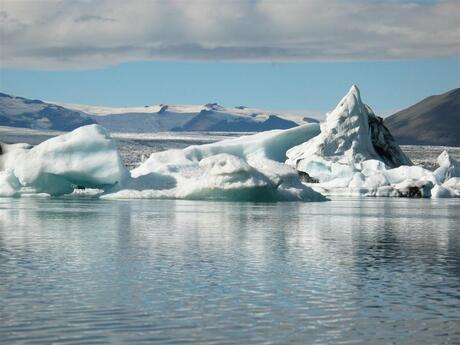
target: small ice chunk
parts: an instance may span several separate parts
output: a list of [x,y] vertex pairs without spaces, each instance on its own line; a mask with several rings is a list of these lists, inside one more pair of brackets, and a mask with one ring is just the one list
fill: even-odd
[[442,183],[448,180],[453,177],[460,177],[460,164],[450,157],[447,151],[443,151],[437,159],[439,167],[434,172],[435,176],[440,183]]
[[460,197],[460,193],[458,191],[446,186],[442,185],[435,185],[431,191],[431,197],[434,198],[449,198]]

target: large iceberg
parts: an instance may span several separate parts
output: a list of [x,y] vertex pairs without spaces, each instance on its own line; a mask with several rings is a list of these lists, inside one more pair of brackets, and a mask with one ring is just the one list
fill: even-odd
[[129,173],[122,163],[114,142],[103,128],[97,125],[86,126],[69,133],[48,140],[32,148],[26,144],[8,145],[2,144],[0,158],[0,195],[9,196],[36,193],[46,193],[50,195],[62,195],[87,188],[100,189],[103,198],[169,198],[270,201],[300,200],[305,201],[321,201],[327,199],[301,182],[296,170],[283,163],[288,149],[310,139],[320,133],[319,124],[308,124],[287,130],[276,130],[200,146],[191,146],[183,150],[171,150],[152,154],[148,160]]
[[305,201],[319,201],[326,200],[323,196],[300,182],[297,171],[284,163],[288,149],[310,139],[319,134],[320,130],[318,124],[307,124],[286,130],[274,130],[256,134],[205,145],[194,145],[181,150],[171,150],[154,153],[139,167],[131,171],[131,177],[121,185],[118,192],[107,194],[102,198],[169,198],[227,200],[278,201],[300,200]]
[[321,134],[311,140],[291,149],[287,153],[287,163],[306,173],[323,181],[342,176],[348,175],[356,169],[360,170],[362,161],[373,159],[379,160],[389,167],[397,167],[403,165],[413,165],[409,159],[398,146],[381,119],[374,114],[370,107],[362,102],[359,90],[356,86],[352,86],[350,90],[333,111],[327,114],[326,121],[321,124]]
[[350,90],[333,111],[327,114],[326,121],[321,124],[321,134],[302,144],[288,150],[286,163],[297,169],[309,186],[326,195],[353,195],[376,196],[409,197],[450,197],[459,196],[458,185],[451,180],[459,169],[455,162],[446,153],[442,153],[438,161],[440,168],[433,172],[418,166],[413,166],[411,161],[401,150],[384,124],[382,119],[374,114],[370,107],[362,102],[359,90],[355,85]]

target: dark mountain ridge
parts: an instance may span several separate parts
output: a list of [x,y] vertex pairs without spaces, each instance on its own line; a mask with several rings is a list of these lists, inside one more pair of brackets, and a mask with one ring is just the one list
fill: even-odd
[[58,105],[46,103],[39,100],[32,100],[21,97],[16,97],[2,93],[0,93],[0,126],[4,126],[19,127],[37,129],[45,129],[65,131],[70,131],[78,127],[95,123],[90,117],[84,115],[77,111],[71,110]]
[[399,144],[412,145],[430,145],[453,146],[460,146],[460,87],[441,94],[428,97],[412,106],[402,110],[386,118],[384,122]]

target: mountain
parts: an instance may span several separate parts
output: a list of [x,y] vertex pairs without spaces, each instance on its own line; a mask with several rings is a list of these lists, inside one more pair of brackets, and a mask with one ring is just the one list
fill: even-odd
[[0,126],[5,126],[66,131],[72,130],[81,126],[96,123],[113,132],[131,132],[138,133],[176,131],[209,131],[232,132],[256,132],[274,129],[285,129],[297,126],[300,124],[317,122],[317,120],[296,114],[286,114],[239,106],[227,108],[215,103],[210,103],[203,105],[167,105],[163,104],[139,107],[123,107],[119,108],[48,102],[23,98],[0,93]]
[[114,108],[60,103],[60,105],[91,117],[95,121],[112,132],[136,132],[181,131],[208,131],[231,132],[256,132],[274,129],[286,129],[305,123],[317,122],[316,120],[293,114],[285,114],[240,106],[231,108],[222,106],[216,103],[210,103],[203,105],[167,105],[163,104],[138,107]]
[[39,100],[32,100],[20,97],[14,97],[0,92],[0,126],[6,126],[39,129],[48,129],[65,131],[69,131],[82,126],[95,123],[91,118],[77,111],[71,110],[58,105],[46,103]]
[[384,122],[399,144],[456,146],[460,146],[460,88],[457,88],[440,95],[431,96],[412,106],[386,118]]
[[217,131],[222,132],[226,131],[237,132],[257,132],[275,129],[286,129],[294,127],[299,124],[295,122],[272,114],[259,113],[255,112],[244,113],[240,111],[235,113],[235,110],[229,110],[214,104],[208,105],[195,116],[191,120],[179,127],[176,127],[172,130],[183,131]]

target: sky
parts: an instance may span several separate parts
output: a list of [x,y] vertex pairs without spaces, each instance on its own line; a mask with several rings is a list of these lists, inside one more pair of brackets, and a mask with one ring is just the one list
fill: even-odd
[[375,0],[289,0],[285,1],[265,0],[135,0],[129,1],[107,0],[45,0],[0,0],[0,91],[24,97],[73,103],[115,106],[128,106],[163,103],[196,104],[215,102],[228,106],[241,105],[270,109],[320,114],[332,108],[353,83],[359,85],[364,101],[382,115],[387,115],[433,94],[438,94],[460,86],[460,0],[398,0],[379,1]]

